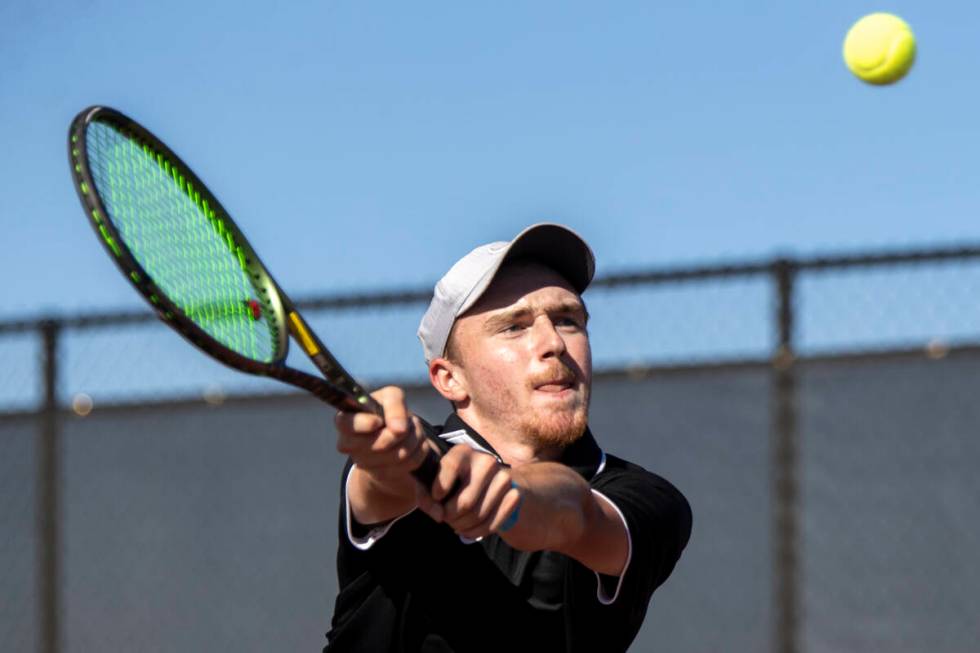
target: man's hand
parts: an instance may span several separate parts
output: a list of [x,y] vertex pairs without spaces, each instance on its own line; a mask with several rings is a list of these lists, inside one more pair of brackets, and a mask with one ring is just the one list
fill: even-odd
[[521,491],[513,485],[511,469],[501,464],[491,455],[475,450],[463,443],[452,448],[440,461],[440,471],[429,494],[419,488],[416,499],[419,508],[437,522],[444,522],[460,535],[474,540],[504,529],[521,501]]
[[410,473],[423,462],[428,446],[420,420],[409,412],[401,388],[389,386],[372,393],[372,397],[383,406],[385,420],[371,413],[338,412],[335,421],[338,433],[337,450],[351,457],[356,466],[352,474],[348,487],[348,496],[355,519],[362,524],[371,524],[386,521],[405,513],[415,507],[416,482]]
[[[566,554],[598,573],[617,575],[624,569],[628,555],[628,535],[620,515],[608,501],[596,497],[585,480],[571,468],[555,462],[530,463],[513,468],[502,465],[492,456],[460,444],[451,449],[442,459],[439,473],[430,496],[420,491],[417,496],[418,507],[435,520],[447,523],[459,535],[473,540],[495,533],[514,548],[527,551],[550,550]],[[447,499],[450,489],[458,482],[458,489]]]

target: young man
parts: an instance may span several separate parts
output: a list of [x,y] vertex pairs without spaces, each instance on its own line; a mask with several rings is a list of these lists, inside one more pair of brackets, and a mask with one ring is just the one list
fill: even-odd
[[[589,651],[607,653],[626,651],[641,626],[651,594],[670,574],[690,536],[691,511],[683,495],[664,479],[601,450],[587,425],[592,373],[586,309],[581,296],[595,272],[592,251],[578,235],[561,225],[539,224],[522,231],[514,240],[481,246],[463,258],[440,280],[419,329],[432,385],[455,409],[441,428],[432,429],[411,414],[400,389],[388,387],[373,394],[384,407],[385,420],[369,414],[337,414],[338,449],[350,457],[342,482],[338,564],[340,589],[325,651],[441,652],[502,651]],[[436,436],[444,455],[432,488],[423,488],[410,474],[434,443],[425,433]]]

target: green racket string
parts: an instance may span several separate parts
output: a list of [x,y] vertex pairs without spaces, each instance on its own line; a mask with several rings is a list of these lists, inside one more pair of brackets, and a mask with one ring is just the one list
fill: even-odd
[[231,350],[256,361],[270,362],[278,357],[276,327],[270,320],[271,311],[252,285],[243,254],[226,227],[224,216],[217,213],[167,158],[108,124],[96,121],[88,125],[86,135],[88,162],[97,191],[105,206],[109,219],[119,232],[124,245],[163,293],[190,319],[216,340]]

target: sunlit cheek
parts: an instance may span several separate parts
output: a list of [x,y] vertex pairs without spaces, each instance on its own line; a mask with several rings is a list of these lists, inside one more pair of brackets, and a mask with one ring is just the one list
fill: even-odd
[[514,365],[520,360],[522,355],[519,348],[511,346],[507,344],[502,344],[491,349],[490,354],[490,358],[503,366]]
[[480,364],[474,365],[474,373],[471,377],[474,382],[478,383],[478,387],[474,388],[475,394],[479,394],[484,401],[490,401],[495,403],[513,401],[512,393],[509,383],[513,383],[518,377],[513,367],[512,360],[505,358],[493,356],[484,358]]
[[566,346],[573,359],[580,367],[584,373],[587,380],[591,380],[592,360],[590,342],[586,336],[570,338],[566,342]]
[[521,363],[523,359],[519,351],[505,345],[486,348],[473,377],[479,379],[479,397],[474,397],[483,408],[501,415],[522,412],[527,401],[526,384],[526,371]]

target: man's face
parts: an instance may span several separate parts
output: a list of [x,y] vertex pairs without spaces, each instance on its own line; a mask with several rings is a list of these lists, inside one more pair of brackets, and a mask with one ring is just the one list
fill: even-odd
[[590,344],[586,327],[587,313],[581,298],[564,278],[548,268],[534,264],[518,264],[501,269],[491,286],[474,306],[455,322],[453,337],[454,362],[468,399],[458,404],[460,410],[478,430],[491,424],[493,429],[531,444],[562,447],[578,439],[584,431],[587,423],[592,371]]

